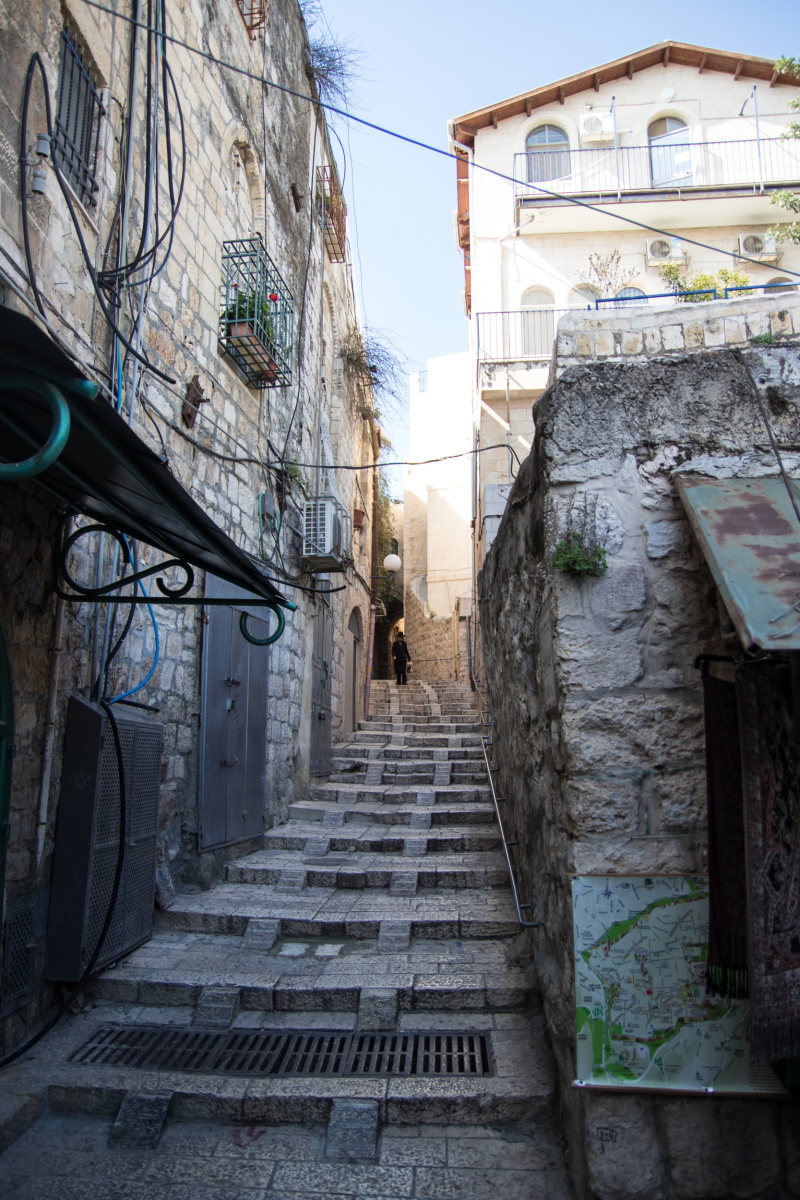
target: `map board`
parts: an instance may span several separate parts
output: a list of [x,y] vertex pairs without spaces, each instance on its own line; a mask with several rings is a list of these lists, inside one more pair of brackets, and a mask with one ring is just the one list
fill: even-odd
[[748,1038],[749,1001],[707,995],[705,986],[708,921],[708,880],[702,876],[581,876],[572,878],[575,966],[577,1050],[577,1086],[733,1094],[787,1095],[773,1071],[750,1062]]

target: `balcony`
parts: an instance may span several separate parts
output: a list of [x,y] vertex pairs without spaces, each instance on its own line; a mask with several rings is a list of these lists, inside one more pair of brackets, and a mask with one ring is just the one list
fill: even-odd
[[515,200],[523,204],[553,205],[573,196],[604,203],[639,196],[657,195],[675,198],[712,191],[757,192],[796,185],[800,179],[800,140],[779,138],[737,141],[609,147],[586,149],[555,148],[549,151],[531,151],[514,155]]
[[223,243],[223,268],[222,303],[218,336],[220,346],[230,357],[238,372],[249,386],[261,389],[287,385],[292,379],[294,308],[292,296],[274,264],[267,253],[260,236]]
[[552,353],[557,324],[561,316],[576,308],[544,308],[513,311],[477,313],[477,361],[484,363],[515,363],[524,362],[537,363],[548,362]]
[[346,217],[347,209],[342,193],[337,170],[332,166],[317,167],[317,200],[324,213],[324,237],[326,249],[331,262],[340,263],[346,261]]

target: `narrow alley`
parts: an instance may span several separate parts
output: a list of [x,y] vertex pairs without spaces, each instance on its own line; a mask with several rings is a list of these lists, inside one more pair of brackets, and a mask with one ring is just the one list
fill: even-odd
[[47,1113],[4,1154],[0,1197],[26,1200],[41,1196],[142,1198],[156,1194],[175,1200],[324,1197],[421,1198],[568,1200],[571,1195],[556,1118],[555,1076],[531,974],[520,939],[483,760],[477,715],[469,685],[413,682],[403,688],[380,680],[373,685],[373,716],[334,751],[334,773],[291,809],[289,822],[267,834],[264,849],[229,864],[226,879],[211,890],[181,895],[159,918],[152,940],[91,981],[82,1007],[5,1073],[4,1118],[44,1088]]

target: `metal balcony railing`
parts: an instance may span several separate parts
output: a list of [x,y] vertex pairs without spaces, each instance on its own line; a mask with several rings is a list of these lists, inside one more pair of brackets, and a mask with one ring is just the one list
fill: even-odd
[[767,188],[797,184],[800,179],[800,140],[779,138],[637,146],[612,146],[587,149],[567,149],[545,152],[532,150],[514,155],[515,198],[522,201],[552,201],[552,196],[580,196],[607,202],[635,192],[682,193],[692,189],[745,189],[757,192]]
[[267,253],[260,236],[223,243],[223,263],[222,306],[220,316],[219,341],[248,385],[262,389],[290,384],[292,377],[294,306],[292,296],[277,269]]
[[317,191],[318,201],[324,210],[324,236],[326,249],[332,262],[340,263],[346,261],[346,219],[347,209],[342,193],[337,170],[332,166],[317,167]]
[[481,313],[477,314],[478,361],[489,362],[548,361],[551,357],[557,324],[561,316],[576,308],[543,308],[514,311]]

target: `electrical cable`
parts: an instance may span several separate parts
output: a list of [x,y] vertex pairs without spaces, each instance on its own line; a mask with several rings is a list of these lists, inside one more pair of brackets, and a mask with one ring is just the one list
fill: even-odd
[[[31,58],[26,76],[21,123],[21,158],[20,185],[22,208],[23,238],[30,283],[40,312],[44,318],[44,308],[36,281],[28,229],[27,190],[25,163],[25,153],[27,142],[27,121],[34,70],[37,66],[42,79],[46,118],[46,126],[51,145],[55,145],[47,75],[41,58],[36,51]],[[96,276],[74,206],[54,153],[52,157],[53,169],[65,200],[98,303],[111,330],[134,356],[149,371],[170,384],[176,384],[176,380],[149,362],[145,355],[136,351],[118,328],[108,309]]]
[[[463,162],[465,155],[446,150],[357,116],[349,111],[258,75],[191,45],[172,35],[163,33],[164,38],[183,49],[216,65],[253,80],[265,87],[269,87],[324,109],[371,130],[441,157]],[[471,163],[473,168],[505,181],[524,185],[543,196],[592,211],[654,234],[671,237],[670,231],[638,221],[625,215],[578,198],[563,195],[476,162]],[[697,247],[730,257],[732,252],[695,239],[682,236],[681,240]],[[95,0],[83,0],[89,6],[132,22],[133,18],[118,13]],[[737,260],[761,266],[760,260],[736,253]],[[800,278],[800,271],[785,269],[785,274]]]

